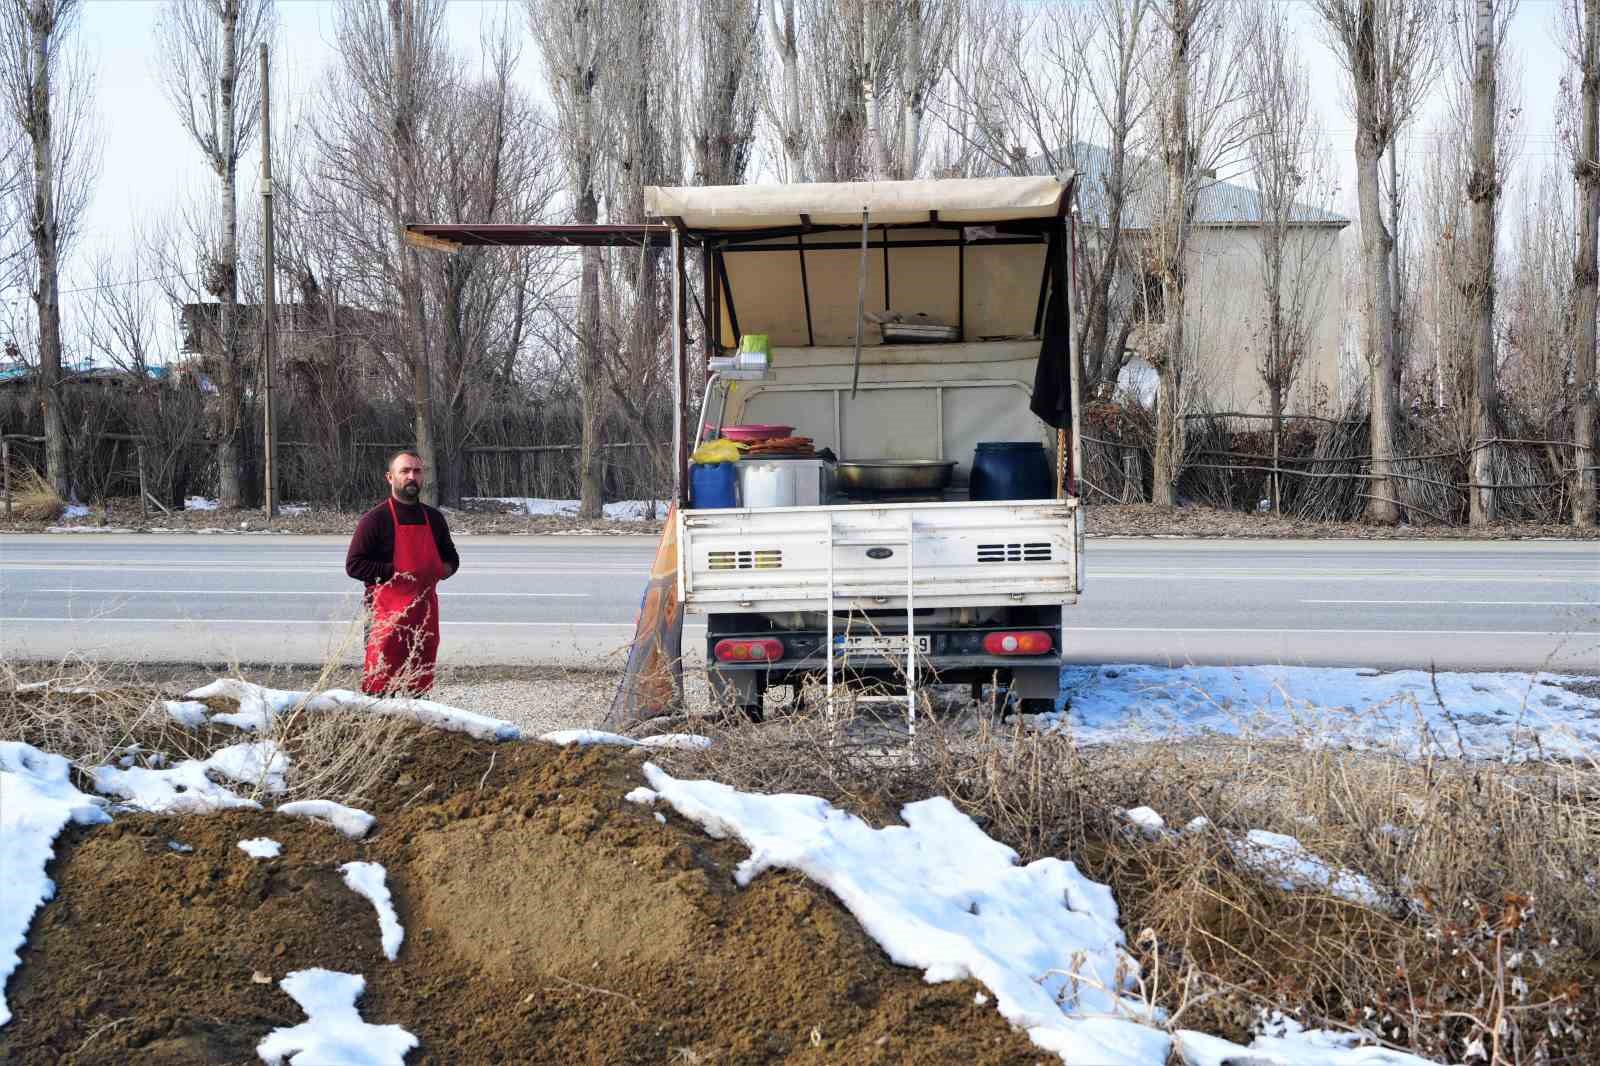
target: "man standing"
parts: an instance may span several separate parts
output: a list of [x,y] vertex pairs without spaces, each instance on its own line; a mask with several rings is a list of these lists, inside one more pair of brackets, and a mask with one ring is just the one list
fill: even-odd
[[442,513],[420,502],[424,471],[421,458],[411,451],[402,451],[392,456],[385,476],[391,490],[389,498],[362,516],[347,551],[346,572],[352,578],[364,582],[366,603],[371,615],[364,658],[363,692],[376,696],[395,694],[420,695],[432,688],[439,637],[439,615],[436,585],[459,570],[459,557]]

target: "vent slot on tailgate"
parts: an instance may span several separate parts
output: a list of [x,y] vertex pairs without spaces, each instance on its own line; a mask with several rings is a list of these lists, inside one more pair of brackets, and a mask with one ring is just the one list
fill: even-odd
[[1050,562],[1053,558],[1052,546],[1050,542],[1027,542],[1023,543],[1003,543],[981,544],[977,546],[978,563]]
[[756,569],[777,569],[782,567],[782,551],[778,549],[742,549],[740,550],[715,550],[708,552],[708,569],[712,571],[726,571]]

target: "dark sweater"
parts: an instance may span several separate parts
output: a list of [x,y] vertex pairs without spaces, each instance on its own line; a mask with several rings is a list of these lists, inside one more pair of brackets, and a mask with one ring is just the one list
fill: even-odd
[[[359,521],[347,551],[346,572],[351,578],[362,581],[368,587],[390,580],[394,573],[393,559],[395,542],[394,527],[387,500],[364,514]],[[430,524],[436,547],[450,577],[459,569],[459,556],[450,534],[445,518],[439,511],[424,504],[408,504],[395,500],[395,513],[402,525],[422,525],[425,521]]]

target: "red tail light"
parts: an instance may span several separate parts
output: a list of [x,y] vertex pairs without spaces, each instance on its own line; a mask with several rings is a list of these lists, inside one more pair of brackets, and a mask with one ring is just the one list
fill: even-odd
[[719,641],[714,648],[714,655],[717,660],[723,662],[771,662],[779,660],[784,656],[785,648],[779,639],[765,638],[763,639],[727,639]]
[[1041,631],[1021,631],[992,633],[985,636],[983,646],[986,653],[998,656],[1041,655],[1053,651],[1053,641],[1048,633]]

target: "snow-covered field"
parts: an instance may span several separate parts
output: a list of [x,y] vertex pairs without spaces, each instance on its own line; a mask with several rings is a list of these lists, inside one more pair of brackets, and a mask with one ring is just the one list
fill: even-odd
[[1069,732],[1076,742],[1094,744],[1205,735],[1295,739],[1414,756],[1429,755],[1510,760],[1540,758],[1600,759],[1600,688],[1595,679],[1524,673],[1436,673],[1361,669],[1264,666],[1171,668],[1123,664],[1065,668],[1062,677],[1064,710],[1041,718],[1041,726]]
[[[1229,1061],[1295,1066],[1416,1066],[1424,1060],[1377,1046],[1365,1032],[1307,1031],[1284,1019],[1264,1020],[1250,1048],[1173,1025],[1142,994],[1138,963],[1127,951],[1112,890],[1085,877],[1072,862],[1049,857],[1022,866],[1014,850],[992,839],[948,800],[938,796],[902,808],[903,825],[878,829],[814,796],[748,794],[714,781],[680,779],[647,761],[644,785],[625,796],[637,805],[668,807],[715,838],[738,838],[750,851],[734,875],[742,888],[769,870],[795,870],[828,889],[896,963],[921,970],[929,983],[972,978],[984,984],[998,1011],[1042,1048],[1069,1062],[1166,1066],[1174,1052],[1188,1066],[1218,1066]],[[0,888],[0,1026],[11,1020],[3,996],[34,914],[55,892],[46,870],[56,836],[70,823],[91,824],[138,810],[199,813],[260,804],[235,793],[226,782],[252,785],[270,800],[293,769],[288,755],[266,740],[231,745],[202,760],[138,768],[127,758],[93,772],[94,796],[73,786],[65,759],[20,743],[0,743],[0,853],[8,857]],[[373,1066],[401,1063],[418,1038],[398,1025],[368,1023],[359,1012],[363,975],[299,969],[277,983],[307,1014],[304,1023],[263,1033],[257,1051],[263,1061]],[[258,734],[292,706],[400,715],[483,739],[521,739],[514,724],[429,700],[375,700],[352,693],[289,693],[228,679],[188,694],[193,699],[227,695],[240,703],[238,713],[208,718]],[[1158,685],[1171,705],[1190,687],[1239,704],[1268,695],[1265,678],[1247,673],[1222,676],[1114,668],[1098,687],[1076,691],[1071,721],[1100,740],[1123,736],[1144,722],[1143,704]],[[1361,877],[1324,863],[1293,838],[1254,831],[1232,842],[1237,854],[1285,891],[1311,889],[1370,903],[1375,889]],[[347,887],[371,900],[384,953],[391,961],[408,949],[382,865],[357,861],[341,867]],[[577,729],[544,740],[564,744],[623,743],[656,749],[703,747],[707,739],[680,733],[640,741]],[[357,837],[371,827],[372,816],[336,804],[302,801],[278,812],[330,818]],[[1323,680],[1353,703],[1378,700],[1383,688],[1357,673]],[[1508,700],[1515,690],[1442,679],[1440,691],[1460,695],[1490,697]],[[1129,822],[1144,834],[1170,833],[1155,811],[1128,811]],[[1600,713],[1593,698],[1559,699],[1569,720]],[[271,837],[237,842],[250,856],[270,857],[282,849]],[[192,702],[172,703],[167,712],[192,725],[207,715]],[[1534,683],[1535,703],[1548,709],[1544,682]],[[1387,682],[1390,699],[1411,680]]]

